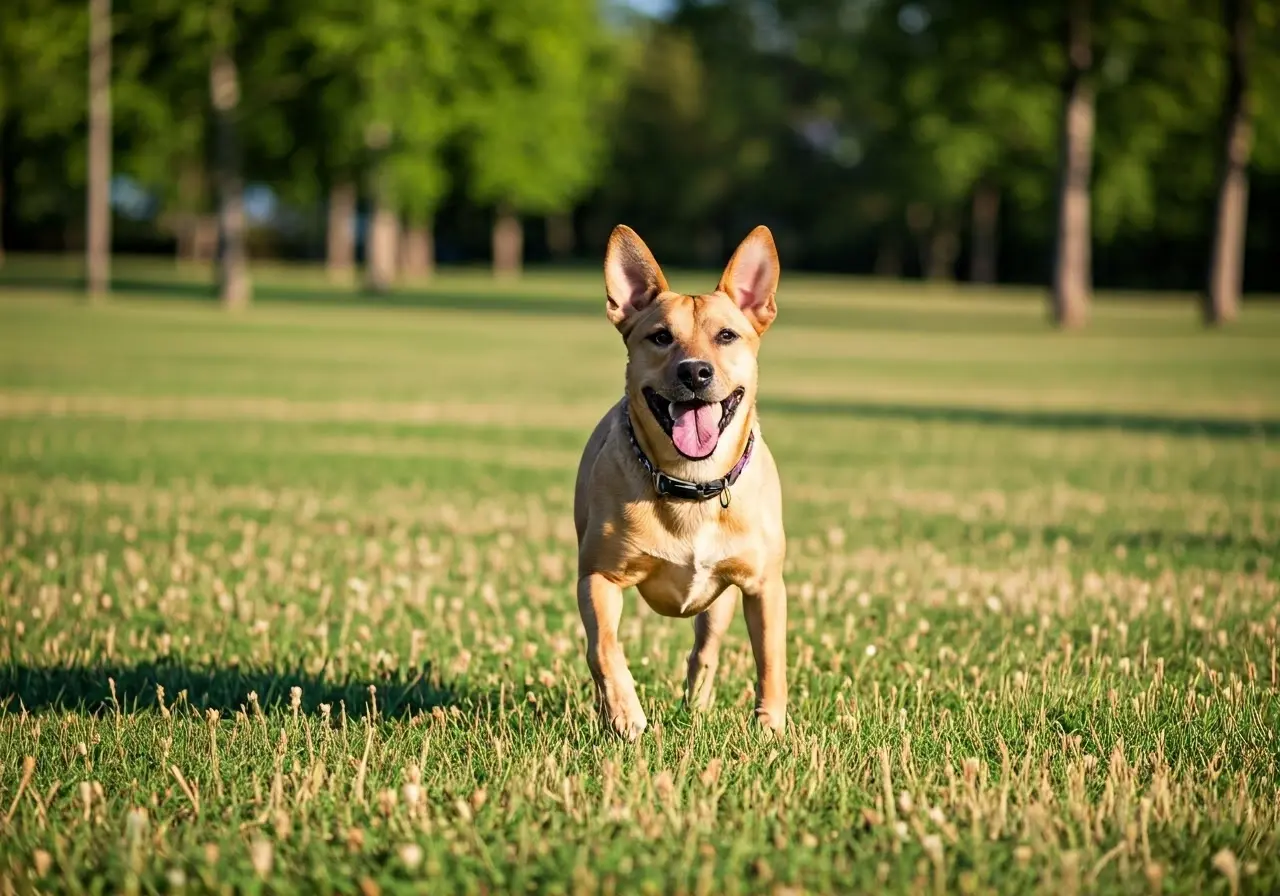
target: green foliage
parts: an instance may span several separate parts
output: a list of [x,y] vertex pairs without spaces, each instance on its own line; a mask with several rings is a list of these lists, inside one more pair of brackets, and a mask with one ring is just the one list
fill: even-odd
[[236,112],[242,154],[256,160],[280,145],[282,129],[278,106],[281,95],[289,89],[288,57],[279,51],[287,39],[281,19],[287,4],[275,4],[262,0],[221,0],[211,3],[187,3],[180,0],[115,0],[113,15],[117,35],[113,99],[114,125],[125,141],[115,166],[157,192],[171,209],[203,211],[212,203],[208,172],[213,156],[213,126],[210,93],[210,69],[215,50],[226,46],[238,66],[239,96]]
[[[61,134],[79,127],[88,90],[82,74],[87,58],[88,20],[86,4],[72,0],[11,0],[0,11],[0,109],[9,114],[20,111],[25,132],[36,139]],[[39,92],[29,89],[33,85],[42,85]]]
[[1280,172],[1280,3],[1275,0],[1254,0],[1255,17],[1254,48],[1250,61],[1252,68],[1253,84],[1252,97],[1255,126],[1255,144],[1253,160],[1260,170]]
[[595,184],[608,142],[601,116],[618,86],[614,42],[602,28],[597,0],[546,0],[533,4],[482,0],[469,49],[475,79],[463,101],[473,196],[482,203],[505,203],[522,212],[541,214],[566,210]]
[[[957,218],[979,182],[996,186],[1007,198],[1023,235],[1044,241],[1052,231],[1065,68],[1061,6],[931,0],[863,3],[835,0],[681,3],[670,25],[650,30],[645,64],[634,70],[619,133],[615,178],[632,182],[605,186],[606,202],[643,210],[666,201],[668,218],[723,221],[734,217],[726,211],[746,195],[800,226],[808,250],[828,238],[847,249],[861,231],[891,233],[911,205]],[[1097,105],[1094,181],[1095,240],[1104,243],[1151,233],[1189,240],[1205,233],[1217,176],[1225,35],[1220,4],[1209,0],[1128,0],[1096,7],[1093,25],[1094,65],[1090,77]],[[1258,6],[1253,90],[1257,117],[1256,170],[1272,171],[1278,116],[1265,114],[1279,95],[1274,2],[1263,0]],[[763,139],[764,171],[734,170],[734,151],[754,138]],[[743,86],[759,76],[783,85],[779,103],[758,92],[717,90],[721,81]],[[773,183],[810,198],[798,203],[770,193]],[[727,133],[728,143],[698,154],[714,133]],[[816,148],[803,146],[816,133]]]
[[731,248],[708,236],[732,220],[742,232],[761,221],[756,208],[803,197],[806,177],[813,170],[797,165],[784,182],[775,176],[789,154],[793,133],[785,87],[787,70],[779,61],[743,49],[752,25],[740,9],[725,4],[683,9],[673,22],[641,30],[623,58],[628,78],[618,108],[606,125],[612,142],[608,173],[601,189],[602,200],[626,205],[628,222],[640,228],[661,258],[697,247],[697,261],[707,265],[722,264]]
[[370,166],[377,167],[377,183],[411,218],[428,220],[449,187],[449,176],[441,151],[458,130],[465,110],[461,103],[468,94],[466,50],[462,42],[475,16],[474,2],[395,0],[376,0],[358,5],[331,0],[307,7],[298,28],[314,48],[310,72],[321,83],[318,120],[312,123],[331,177],[351,177]]
[[1013,5],[1003,11],[986,3],[894,2],[854,5],[816,0],[793,0],[779,4],[797,38],[797,53],[820,75],[811,98],[814,113],[831,117],[863,146],[862,155],[879,171],[879,187],[896,207],[913,200],[948,209],[964,203],[979,180],[1018,192],[1027,204],[1042,204],[1048,195],[1057,136],[1059,96],[1053,71],[1052,19],[1032,7]]
[[59,213],[72,204],[81,204],[86,167],[85,157],[88,17],[86,4],[77,0],[13,0],[0,4],[0,127],[12,121],[14,139],[26,150],[18,154],[14,173],[20,215],[36,219]]
[[[1211,0],[1132,0],[1098,9],[1095,66],[1097,107],[1094,227],[1097,238],[1107,241],[1120,231],[1140,231],[1153,227],[1166,202],[1186,195],[1208,198],[1216,188],[1217,158],[1219,153],[1218,122],[1225,80],[1225,36],[1218,3]],[[1170,179],[1158,180],[1166,162],[1177,171]]]

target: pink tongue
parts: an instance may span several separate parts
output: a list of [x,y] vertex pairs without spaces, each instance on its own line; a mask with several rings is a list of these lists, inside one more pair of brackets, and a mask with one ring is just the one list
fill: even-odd
[[709,456],[714,450],[718,442],[720,431],[719,426],[723,409],[719,402],[707,404],[677,403],[674,407],[674,424],[672,432],[673,441],[678,449],[687,457],[699,459]]

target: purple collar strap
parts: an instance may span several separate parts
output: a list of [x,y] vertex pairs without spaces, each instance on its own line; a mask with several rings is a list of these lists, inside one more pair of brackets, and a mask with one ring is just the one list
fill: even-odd
[[642,466],[650,476],[657,495],[685,500],[703,501],[719,497],[722,508],[727,508],[731,500],[730,487],[735,484],[747,466],[752,454],[754,443],[754,432],[750,433],[743,454],[726,476],[720,479],[700,483],[668,476],[652,463],[641,448],[635,435],[627,408],[624,403],[622,410],[626,429],[633,450]]

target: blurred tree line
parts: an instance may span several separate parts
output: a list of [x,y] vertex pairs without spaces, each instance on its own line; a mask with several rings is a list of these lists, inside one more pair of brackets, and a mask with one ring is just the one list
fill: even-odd
[[1084,323],[1092,286],[1197,289],[1209,321],[1234,317],[1240,288],[1280,291],[1280,0],[1058,0],[1044,5],[992,0],[677,0],[652,18],[617,0],[201,0],[8,0],[0,6],[0,245],[23,250],[87,249],[89,290],[106,289],[109,251],[166,252],[195,261],[216,259],[221,295],[231,305],[249,301],[251,256],[324,258],[334,280],[385,290],[398,280],[428,278],[437,261],[489,260],[498,276],[516,276],[524,259],[598,260],[605,237],[619,220],[638,228],[665,264],[718,266],[737,238],[759,222],[772,227],[787,267],[930,279],[1046,283],[1060,324]]

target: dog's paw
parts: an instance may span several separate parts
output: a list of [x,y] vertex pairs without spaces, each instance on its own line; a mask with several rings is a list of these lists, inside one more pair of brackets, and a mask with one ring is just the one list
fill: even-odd
[[786,727],[786,713],[784,709],[776,711],[765,708],[757,708],[755,714],[757,724],[763,729],[778,735],[784,734]]
[[647,718],[637,705],[633,710],[620,712],[609,719],[608,724],[614,733],[628,742],[633,742],[637,740],[647,727]]
[[685,698],[685,707],[691,712],[699,713],[708,711],[714,707],[714,693],[708,690],[694,693],[686,693]]
[[692,685],[686,687],[684,699],[685,707],[692,712],[702,712],[710,710],[715,702],[715,691],[710,680],[699,680]]
[[626,679],[619,681],[605,680],[597,686],[597,707],[603,726],[628,742],[633,742],[647,729],[647,720],[629,674]]

